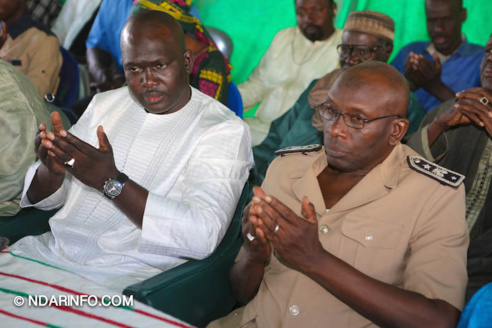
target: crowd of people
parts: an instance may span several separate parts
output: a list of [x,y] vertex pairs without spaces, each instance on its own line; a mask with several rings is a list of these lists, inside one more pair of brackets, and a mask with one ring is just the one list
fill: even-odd
[[[232,67],[188,0],[94,0],[81,7],[80,2],[67,0],[62,8],[59,1],[0,0],[0,81],[0,125],[5,142],[0,149],[0,217],[13,219],[31,209],[58,210],[49,220],[50,231],[37,236],[27,236],[9,246],[9,251],[77,274],[91,282],[120,294],[125,287],[192,260],[210,257],[226,233],[244,188],[250,186],[250,200],[242,215],[243,244],[230,271],[230,283],[237,305],[229,315],[211,322],[208,327],[370,327],[374,326],[419,327],[475,327],[487,318],[480,309],[491,301],[492,257],[492,33],[485,46],[470,43],[461,28],[468,15],[461,0],[425,0],[425,9],[429,41],[414,42],[402,47],[391,62],[397,24],[388,14],[367,10],[350,12],[341,31],[334,26],[337,4],[332,0],[294,0],[297,25],[279,31],[249,79],[237,86],[246,111],[259,104],[253,117],[240,118],[229,107]],[[62,84],[63,46],[81,43],[84,52],[73,57],[84,59],[90,89],[68,108],[57,108],[50,103]]]

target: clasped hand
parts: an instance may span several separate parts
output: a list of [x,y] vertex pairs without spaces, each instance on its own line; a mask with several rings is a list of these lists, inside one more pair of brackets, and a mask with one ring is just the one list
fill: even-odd
[[411,83],[412,90],[415,90],[421,87],[426,88],[430,87],[431,84],[441,82],[441,74],[442,66],[440,62],[439,58],[436,53],[433,57],[434,61],[434,64],[427,58],[422,55],[416,54],[413,52],[411,52],[405,61],[404,66],[404,74]]
[[291,265],[302,270],[303,266],[308,263],[318,255],[325,251],[320,243],[318,235],[318,224],[314,207],[305,196],[302,201],[302,217],[297,216],[293,211],[273,196],[266,195],[260,187],[255,187],[252,201],[244,213],[243,222],[243,232],[245,236],[249,233],[255,236],[255,239],[251,241],[245,237],[245,248],[259,259],[266,261],[271,253],[271,246],[273,246],[280,257]]
[[461,123],[466,123],[473,122],[479,126],[484,127],[490,136],[492,136],[492,93],[480,87],[476,87],[465,90],[456,94],[458,99],[454,106],[456,111],[457,111],[462,115],[466,117]]
[[[60,175],[68,171],[76,178],[86,185],[102,192],[105,183],[109,178],[116,177],[119,173],[115,165],[113,151],[111,146],[102,126],[99,126],[96,133],[99,141],[99,148],[96,148],[76,137],[64,129],[61,120],[59,113],[55,112],[52,115],[53,132],[47,132],[45,123],[41,125],[38,131],[35,142],[35,150],[37,155],[41,161],[53,174]],[[75,163],[71,166],[65,164],[73,159]]]

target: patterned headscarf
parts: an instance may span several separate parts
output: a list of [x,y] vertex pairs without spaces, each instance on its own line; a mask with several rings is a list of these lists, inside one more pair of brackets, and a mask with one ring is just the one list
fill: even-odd
[[[170,15],[179,22],[185,33],[191,36],[199,42],[207,46],[218,50],[217,46],[199,19],[190,14],[190,10],[191,0],[135,0],[134,5],[131,11],[130,16],[142,10],[153,10],[162,11]],[[230,69],[232,68],[229,62],[225,56],[223,56],[225,63],[229,81],[230,79]]]

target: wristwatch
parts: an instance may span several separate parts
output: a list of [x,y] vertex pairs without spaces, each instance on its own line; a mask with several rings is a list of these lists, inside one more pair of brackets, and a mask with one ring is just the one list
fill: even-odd
[[118,196],[121,192],[124,185],[127,180],[129,179],[128,176],[123,173],[119,173],[117,177],[116,178],[112,178],[105,182],[104,189],[104,194],[107,198],[111,200]]

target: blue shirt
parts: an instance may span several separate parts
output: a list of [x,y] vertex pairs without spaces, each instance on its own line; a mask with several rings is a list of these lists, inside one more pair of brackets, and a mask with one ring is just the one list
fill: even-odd
[[134,0],[103,0],[89,34],[86,44],[86,48],[99,48],[108,52],[112,55],[114,61],[121,73],[123,72],[121,48],[120,47],[120,38],[121,32],[129,16],[130,11]]
[[[470,88],[480,86],[480,65],[485,52],[484,47],[469,43],[465,40],[454,54],[446,61],[442,65],[441,80],[451,89],[455,92],[458,92]],[[403,68],[405,60],[411,51],[417,54],[422,54],[433,62],[432,57],[426,49],[429,45],[429,41],[411,43],[402,48],[391,64],[403,74]],[[422,88],[415,90],[418,101],[427,112],[431,110],[442,103],[439,99],[435,97]]]
[[486,328],[491,326],[492,318],[492,283],[489,283],[476,292],[470,301],[466,306],[462,312],[458,326],[458,328]]

